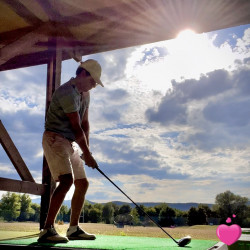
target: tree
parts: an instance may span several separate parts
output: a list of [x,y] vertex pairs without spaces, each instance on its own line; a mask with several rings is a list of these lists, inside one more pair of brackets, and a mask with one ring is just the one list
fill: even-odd
[[155,222],[158,222],[159,214],[157,214],[156,209],[153,207],[147,207],[145,211]]
[[197,224],[199,225],[203,225],[207,224],[207,220],[206,211],[203,207],[198,207],[197,212]]
[[90,220],[89,213],[92,208],[92,204],[91,204],[87,201],[85,199],[83,210],[84,218],[84,222],[89,222]]
[[40,220],[40,205],[33,203],[31,203],[31,211],[30,220],[32,221],[39,222]]
[[131,206],[127,204],[125,204],[121,206],[119,210],[119,214],[129,214],[131,211]]
[[96,203],[92,206],[95,208],[99,209],[101,212],[103,208],[103,205],[99,203]]
[[160,212],[162,209],[163,208],[164,208],[168,205],[165,203],[164,203],[154,206],[154,210],[155,209],[158,216],[159,216]]
[[187,224],[190,226],[198,224],[197,219],[198,215],[197,211],[195,207],[191,207],[188,212],[187,220]]
[[188,218],[187,222],[189,226],[196,225],[202,225],[207,224],[207,217],[205,211],[205,209],[201,206],[197,208],[193,207],[191,207],[188,212]]
[[250,206],[248,206],[245,214],[245,218],[242,224],[242,227],[249,228],[250,226]]
[[140,206],[136,207],[136,210],[139,216],[140,221],[143,221],[145,216],[145,213],[142,211],[146,211],[144,210],[146,209],[144,205],[138,205]]
[[0,204],[0,213],[3,218],[8,221],[16,220],[20,214],[20,196],[14,193],[8,192],[7,193],[3,195]]
[[136,208],[133,208],[131,212],[131,214],[133,218],[133,225],[140,225],[140,221],[138,212],[137,212]]
[[94,207],[90,209],[89,212],[89,219],[92,223],[96,223],[101,222],[102,218],[102,211],[99,209]]
[[187,217],[187,211],[183,211],[178,209],[174,209],[175,211],[176,217]]
[[103,208],[102,212],[102,216],[103,220],[106,224],[110,224],[113,223],[114,217],[114,209],[112,205],[112,203],[106,203]]
[[20,203],[20,213],[17,219],[19,221],[28,221],[30,219],[31,211],[32,213],[31,206],[31,199],[28,194],[22,194],[24,195],[19,195],[20,199],[19,197]]
[[202,208],[203,209],[205,213],[207,218],[210,217],[212,217],[213,214],[212,211],[208,205],[203,204],[199,204],[198,207],[198,208]]
[[57,216],[57,220],[63,221],[64,222],[68,222],[69,220],[69,210],[67,206],[66,205],[62,205]]
[[153,207],[147,207],[145,211],[146,211],[147,214],[151,217],[157,218],[158,216],[158,215],[155,208]]
[[216,196],[214,210],[216,210],[218,214],[221,219],[221,223],[225,223],[225,222],[228,217],[232,218],[233,213],[234,214],[236,215],[235,222],[236,223],[241,226],[246,218],[248,198],[233,194],[231,191],[226,191],[223,193],[221,193]]
[[118,215],[119,213],[119,209],[120,207],[116,204],[112,202],[112,204],[111,202],[113,209],[114,207],[114,217]]
[[174,224],[174,220],[173,219],[175,216],[175,210],[166,205],[167,206],[162,207],[162,208],[159,215],[159,222],[161,226],[170,226]]

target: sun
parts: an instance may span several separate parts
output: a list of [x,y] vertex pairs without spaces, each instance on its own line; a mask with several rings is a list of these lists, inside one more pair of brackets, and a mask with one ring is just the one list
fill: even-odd
[[194,39],[194,38],[196,34],[196,32],[194,30],[190,29],[186,29],[184,30],[183,30],[180,32],[178,34],[176,38],[176,39],[189,41]]
[[199,49],[201,45],[201,35],[196,33],[194,30],[190,29],[186,29],[181,31],[180,31],[174,40],[175,47],[177,48],[184,54],[188,53],[189,54],[196,54],[198,48]]
[[[220,61],[213,56],[218,54],[218,49],[213,44],[213,40],[209,38],[207,34],[203,33],[197,33],[191,29],[187,29],[180,32],[175,39],[171,39],[153,44],[146,45],[138,48],[130,57],[131,63],[128,64],[126,74],[137,80],[140,84],[140,88],[147,92],[156,91],[164,94],[172,89],[173,85],[173,80],[180,82],[186,79],[199,79],[202,73],[209,72],[213,70],[216,64],[220,65]],[[223,55],[221,58],[225,60]]]

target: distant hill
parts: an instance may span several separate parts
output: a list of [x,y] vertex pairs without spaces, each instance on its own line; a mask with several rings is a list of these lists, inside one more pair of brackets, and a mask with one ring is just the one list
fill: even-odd
[[[66,200],[62,203],[67,206],[68,206],[69,209],[71,206],[71,200]],[[40,205],[40,198],[35,198],[37,199],[32,199],[32,203],[35,203]],[[95,204],[95,202],[87,201],[91,204]]]
[[[177,209],[183,211],[187,211],[192,207],[193,207],[197,208],[200,203],[166,203],[169,207]],[[161,202],[155,203],[157,202],[138,202],[137,205],[144,205],[146,207],[152,207],[163,204],[163,202],[159,203]],[[130,205],[133,209],[135,206],[133,203],[129,203],[118,201],[111,201],[114,203],[120,206],[126,204]],[[209,206],[210,208],[215,204],[203,204]]]
[[[193,207],[197,208],[200,203],[166,203],[169,207],[177,209],[183,211],[187,211],[192,207]],[[157,202],[138,202],[137,205],[143,205],[146,207],[153,207],[159,205],[164,203]],[[119,201],[111,201],[115,204],[119,206],[121,206],[125,204],[129,205],[133,208],[136,206],[132,203],[125,202]],[[71,205],[71,201],[69,200],[65,200],[63,204],[69,207],[69,209]],[[32,199],[32,202],[35,203],[40,204],[40,198],[36,198],[38,199]],[[204,204],[207,205],[211,208],[214,205],[212,204]],[[87,201],[91,204],[95,204],[95,202]],[[107,203],[103,203],[101,204],[105,204]]]

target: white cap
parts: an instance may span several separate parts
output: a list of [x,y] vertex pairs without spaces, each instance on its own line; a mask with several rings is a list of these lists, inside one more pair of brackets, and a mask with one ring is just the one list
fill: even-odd
[[81,62],[79,67],[81,67],[83,68],[90,73],[91,77],[95,80],[97,84],[100,84],[103,88],[104,86],[101,80],[100,81],[101,74],[101,70],[102,70],[100,65],[96,60],[92,59],[89,59],[83,62]]

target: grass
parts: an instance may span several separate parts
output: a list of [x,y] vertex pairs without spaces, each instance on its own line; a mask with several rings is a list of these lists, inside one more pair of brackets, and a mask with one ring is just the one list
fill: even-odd
[[[108,235],[127,236],[150,237],[158,237],[163,238],[168,237],[160,228],[156,227],[129,226],[123,228],[117,228],[116,226],[112,225],[97,223],[85,223],[80,225],[83,229],[90,233],[93,233],[97,235]],[[175,238],[181,238],[187,235],[191,235],[192,239],[215,240],[219,240],[216,234],[216,230],[217,226],[196,225],[196,226],[187,227],[163,228]],[[12,223],[0,222],[0,240],[9,238],[25,236],[31,234],[35,234],[39,233],[39,224],[30,222],[16,222]],[[55,224],[55,227],[60,234],[65,235],[69,225],[68,224],[60,225]]]

